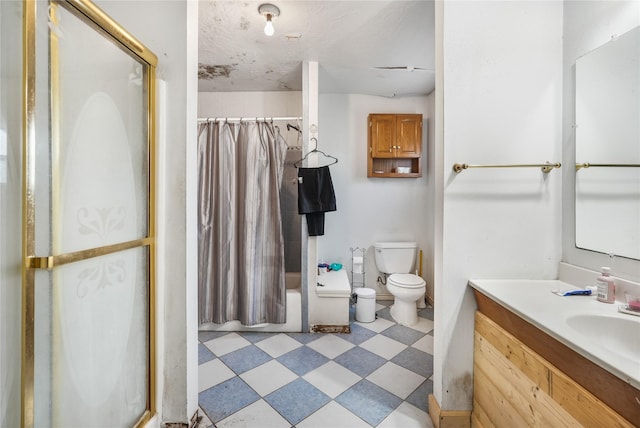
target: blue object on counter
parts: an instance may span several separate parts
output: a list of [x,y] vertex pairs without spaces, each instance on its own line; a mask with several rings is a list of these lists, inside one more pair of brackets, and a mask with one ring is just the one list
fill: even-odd
[[586,295],[591,295],[593,290],[589,289],[573,289],[569,290],[556,290],[552,292],[560,296],[565,296]]
[[338,271],[342,268],[342,264],[337,263],[333,263],[329,266],[332,271]]

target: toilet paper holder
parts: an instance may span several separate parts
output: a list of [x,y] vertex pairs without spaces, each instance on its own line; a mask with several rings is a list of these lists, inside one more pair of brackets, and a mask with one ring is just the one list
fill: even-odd
[[352,288],[356,286],[356,284],[361,287],[365,287],[365,260],[366,248],[357,247],[353,248],[354,247],[350,248],[351,254],[351,282]]

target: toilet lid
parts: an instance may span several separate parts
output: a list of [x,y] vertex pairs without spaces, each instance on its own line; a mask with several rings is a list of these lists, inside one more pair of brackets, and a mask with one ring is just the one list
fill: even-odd
[[425,285],[425,281],[420,277],[416,275],[410,274],[392,274],[388,279],[391,283],[399,287],[410,288],[417,288],[421,287]]

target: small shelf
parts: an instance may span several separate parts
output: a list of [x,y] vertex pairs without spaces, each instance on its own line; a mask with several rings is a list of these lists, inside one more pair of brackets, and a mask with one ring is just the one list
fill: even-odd
[[[393,159],[377,158],[373,158],[369,177],[406,178],[412,178],[421,177],[421,164],[419,158],[397,158]],[[410,172],[398,172],[398,168],[408,168]]]

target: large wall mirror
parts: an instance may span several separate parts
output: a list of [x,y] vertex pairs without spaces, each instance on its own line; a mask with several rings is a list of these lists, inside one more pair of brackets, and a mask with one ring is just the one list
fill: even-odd
[[579,58],[575,64],[575,128],[576,162],[575,193],[575,240],[578,248],[640,260],[640,27],[636,27]]

